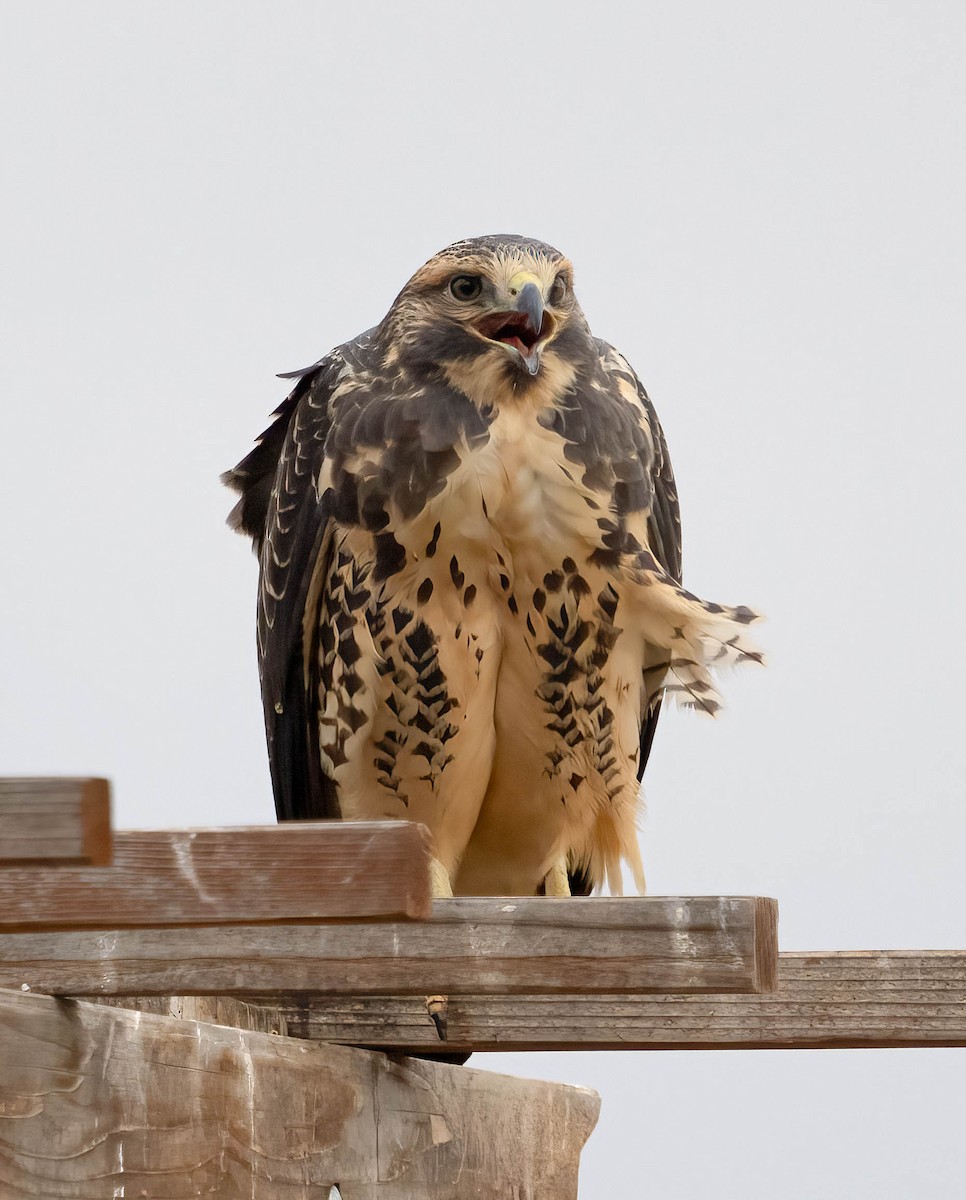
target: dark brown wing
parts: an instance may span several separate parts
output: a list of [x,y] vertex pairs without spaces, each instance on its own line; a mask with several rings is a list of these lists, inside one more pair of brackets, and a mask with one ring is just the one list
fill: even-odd
[[[608,408],[619,395],[619,405],[629,405],[627,388],[634,388],[644,416],[643,424],[636,407],[631,432],[617,420],[608,420],[608,412],[592,412],[593,391],[586,392],[582,424],[575,418],[573,440],[581,441],[581,449],[574,452],[576,460],[590,463],[610,455],[617,466],[623,498],[632,500],[635,505],[648,507],[647,531],[648,548],[668,574],[681,582],[681,527],[677,493],[665,439],[654,406],[630,365],[606,342],[596,342],[600,364],[603,374],[602,390],[608,397]],[[659,718],[664,693],[660,689],[648,704],[641,726],[637,778],[642,779],[649,758]],[[586,865],[573,862],[567,867],[572,895],[589,895],[594,887]],[[615,509],[621,503],[615,490]],[[612,444],[616,439],[621,445],[618,451]],[[648,437],[641,426],[647,424]]]
[[[649,435],[636,440],[638,460],[643,475],[641,491],[646,495],[649,510],[647,524],[648,548],[668,574],[677,582],[681,582],[681,526],[677,492],[664,435],[654,407],[643,386],[626,360],[612,347],[600,341],[599,347],[605,374],[614,390],[626,398],[627,392],[620,389],[631,387],[636,390],[638,403],[642,408]],[[650,701],[642,723],[638,767],[638,779],[642,779],[652,746],[664,693],[659,690]]]
[[[303,642],[303,617],[312,580],[321,578],[326,570],[329,517],[326,497],[318,498],[316,487],[330,423],[329,400],[333,387],[345,368],[344,346],[310,368],[284,378],[298,378],[294,389],[274,414],[275,420],[249,455],[221,479],[242,495],[228,519],[231,526],[251,536],[260,562],[257,630],[259,667],[273,791],[279,820],[339,816],[334,786],[321,772],[317,741],[317,723],[309,714],[309,698],[313,693],[311,678],[306,680],[305,664],[318,658]],[[367,334],[350,347],[360,347]]]
[[[651,429],[654,449],[654,459],[652,467],[653,499],[648,525],[650,548],[670,576],[677,582],[682,582],[682,542],[680,512],[677,491],[664,434],[653,405],[642,384],[637,380],[638,395],[647,413]],[[642,779],[650,754],[664,697],[661,691],[649,705],[641,730],[640,751],[638,766],[638,780]]]

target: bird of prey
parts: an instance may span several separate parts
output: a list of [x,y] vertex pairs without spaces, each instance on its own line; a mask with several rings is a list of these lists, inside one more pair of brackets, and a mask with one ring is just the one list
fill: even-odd
[[258,651],[273,788],[279,818],[408,819],[423,822],[432,833],[434,894],[584,895],[605,882],[619,892],[622,860],[645,890],[637,833],[640,784],[665,693],[713,716],[720,703],[708,668],[761,658],[745,637],[753,611],[704,601],[682,587],[679,505],[663,433],[650,400],[630,365],[613,347],[593,336],[574,294],[572,264],[552,246],[513,234],[464,239],[437,254],[408,281],[381,323],[302,371],[252,452],[222,478],[241,495],[229,523],[252,537],[259,558]]

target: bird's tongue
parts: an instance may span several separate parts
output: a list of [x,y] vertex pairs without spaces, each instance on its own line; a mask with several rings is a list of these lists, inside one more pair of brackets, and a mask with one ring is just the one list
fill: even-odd
[[529,374],[534,377],[539,370],[540,356],[536,343],[529,345],[518,336],[510,334],[497,339],[502,343],[512,347],[518,351]]
[[540,354],[536,345],[529,346],[517,337],[501,339],[506,343],[513,346],[521,355],[528,372],[532,376],[536,375],[540,364]]
[[534,376],[539,368],[540,354],[538,348],[539,331],[535,330],[526,314],[513,312],[492,315],[484,319],[478,327],[484,335],[513,348],[520,354],[529,373]]

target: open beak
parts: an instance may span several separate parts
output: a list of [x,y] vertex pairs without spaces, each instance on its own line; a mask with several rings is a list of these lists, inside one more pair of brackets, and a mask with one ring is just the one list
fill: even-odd
[[512,310],[491,314],[478,323],[477,328],[485,337],[511,347],[517,351],[530,375],[535,376],[539,369],[542,345],[551,332],[552,319],[545,314],[542,294],[536,282],[529,280],[516,292],[516,302]]

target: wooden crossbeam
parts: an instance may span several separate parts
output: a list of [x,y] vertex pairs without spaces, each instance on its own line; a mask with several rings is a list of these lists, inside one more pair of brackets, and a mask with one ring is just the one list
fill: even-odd
[[111,863],[112,845],[110,818],[110,792],[107,780],[96,778],[0,778],[0,865],[2,869],[40,863],[48,867],[71,865],[102,866]]
[[0,986],[64,995],[270,994],[281,1000],[296,992],[319,994],[464,994],[582,992],[751,992],[775,986],[777,905],[772,900],[750,897],[626,898],[627,899],[465,898],[435,902],[433,916],[420,922],[215,927],[0,933]]
[[[779,957],[779,984],[775,993],[756,995],[669,995],[453,996],[449,1000],[447,1049],[455,1052],[510,1050],[630,1050],[784,1049],[966,1046],[966,951],[889,951],[881,952],[782,953]],[[422,1002],[414,997],[317,997],[270,1001],[273,1018],[295,1036],[411,1053],[439,1049],[438,1036]],[[260,1004],[256,1000],[249,1007],[258,1014]]]
[[596,1123],[600,1099],[588,1090],[335,1046],[311,1045],[286,1038],[75,1002],[0,992],[0,1193],[7,1200],[54,1196],[99,1200],[109,1196],[163,1196],[171,1200],[205,1195],[273,1200],[324,1200],[336,1184],[344,1200],[450,1200],[467,1195],[483,1200],[576,1200],[579,1152]]
[[420,825],[400,821],[343,823],[333,821],[222,829],[115,832],[113,862],[107,867],[11,867],[0,870],[0,931],[45,928],[121,928],[334,919],[422,918],[431,910],[428,834]]

